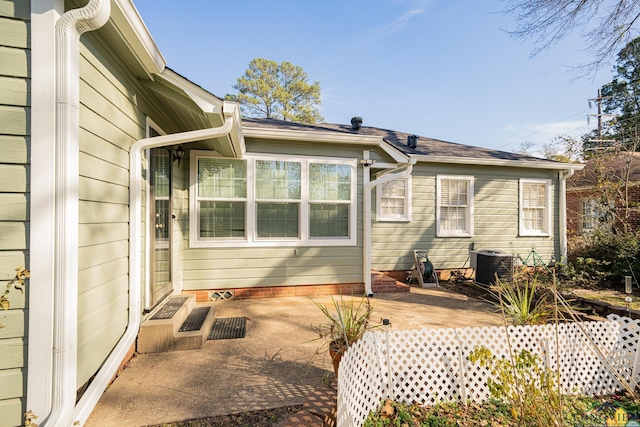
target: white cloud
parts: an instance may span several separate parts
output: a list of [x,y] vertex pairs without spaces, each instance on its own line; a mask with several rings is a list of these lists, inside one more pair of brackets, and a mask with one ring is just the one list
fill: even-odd
[[411,10],[407,12],[386,26],[386,29],[389,30],[394,31],[402,28],[414,17],[425,13],[425,9],[424,8],[418,9]]

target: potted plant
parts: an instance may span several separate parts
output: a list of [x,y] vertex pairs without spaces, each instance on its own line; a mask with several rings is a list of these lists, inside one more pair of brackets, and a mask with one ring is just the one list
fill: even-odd
[[342,356],[351,345],[362,337],[366,331],[375,328],[375,326],[370,325],[370,319],[373,309],[368,297],[363,297],[359,300],[351,299],[345,300],[341,294],[338,300],[332,296],[332,310],[326,306],[314,300],[311,301],[319,308],[329,321],[314,328],[319,335],[319,339],[325,341],[316,351],[317,354],[323,353],[328,350],[332,361],[336,380],[338,375],[338,366]]

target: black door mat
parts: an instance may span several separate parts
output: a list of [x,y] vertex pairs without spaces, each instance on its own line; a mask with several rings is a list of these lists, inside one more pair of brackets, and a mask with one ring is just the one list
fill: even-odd
[[194,308],[184,321],[179,330],[179,332],[184,332],[195,331],[200,330],[210,310],[210,307],[206,306]]
[[158,320],[171,319],[176,313],[188,298],[189,297],[183,296],[178,297],[173,297],[169,298],[165,304],[150,318],[153,320]]
[[208,340],[218,340],[227,339],[244,338],[246,334],[246,317],[235,317],[233,318],[219,318],[215,319],[212,328],[208,337]]

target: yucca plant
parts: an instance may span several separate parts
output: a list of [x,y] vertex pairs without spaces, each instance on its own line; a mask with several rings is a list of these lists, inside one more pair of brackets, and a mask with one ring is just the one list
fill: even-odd
[[503,313],[505,317],[515,325],[528,325],[541,324],[546,322],[552,317],[554,310],[552,302],[550,301],[546,292],[539,292],[539,287],[537,279],[528,277],[522,280],[517,280],[513,282],[502,280],[498,278],[495,285],[488,289],[494,300],[489,301],[498,307]]
[[321,310],[329,321],[315,328],[319,335],[319,339],[326,341],[319,349],[319,351],[329,349],[342,353],[351,345],[362,337],[366,331],[373,328],[369,323],[373,308],[368,297],[362,297],[358,302],[351,299],[345,300],[341,294],[338,300],[332,296],[332,311],[326,306],[314,300],[311,301]]

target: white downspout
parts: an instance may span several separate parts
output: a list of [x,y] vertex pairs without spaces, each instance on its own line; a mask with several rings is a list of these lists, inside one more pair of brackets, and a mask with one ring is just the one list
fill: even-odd
[[566,261],[567,251],[567,227],[566,223],[567,219],[566,211],[567,207],[566,202],[566,180],[574,175],[574,169],[569,169],[559,172],[559,186],[560,184],[559,193],[559,242],[561,259]]
[[[381,184],[397,179],[405,178],[410,176],[412,172],[413,166],[418,160],[414,158],[410,158],[408,163],[402,164],[395,169],[386,173],[381,177],[373,181],[369,181],[370,177],[370,170],[371,164],[365,160],[364,164],[363,204],[364,213],[363,218],[364,226],[363,247],[364,245],[363,256],[363,272],[365,288],[365,293],[368,297],[373,295],[371,284],[371,236],[371,192],[373,188]],[[406,170],[396,173],[392,173],[404,168]]]
[[98,29],[108,21],[110,14],[110,0],[92,0],[84,7],[68,11],[56,22],[55,31],[56,65],[55,176],[54,287],[52,386],[52,409],[46,421],[47,426],[68,426],[72,424],[71,418],[76,399],[77,361],[77,309],[78,287],[78,224],[79,142],[79,57],[80,37],[83,33]]
[[233,118],[227,118],[224,124],[219,127],[147,138],[136,141],[130,149],[130,206],[129,210],[130,222],[129,245],[129,291],[128,322],[126,331],[99,371],[79,402],[74,413],[74,420],[84,424],[104,391],[115,374],[130,348],[134,345],[140,326],[142,271],[142,187],[143,183],[142,170],[142,153],[148,149],[181,144],[220,137],[229,134],[234,122]]

